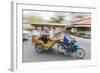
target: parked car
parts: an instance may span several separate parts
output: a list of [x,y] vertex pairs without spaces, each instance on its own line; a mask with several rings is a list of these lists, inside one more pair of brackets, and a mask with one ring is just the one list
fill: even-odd
[[23,30],[23,41],[25,41],[29,39],[30,36],[31,38],[31,32],[26,30]]
[[91,33],[85,33],[81,34],[82,37],[87,38],[91,38]]

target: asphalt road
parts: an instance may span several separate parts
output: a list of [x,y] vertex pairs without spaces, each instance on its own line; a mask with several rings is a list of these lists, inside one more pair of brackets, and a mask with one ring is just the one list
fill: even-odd
[[[33,45],[32,44],[31,39],[28,40],[23,42],[23,47],[22,51],[23,49],[22,56],[22,60],[24,63],[33,62],[39,62],[54,61],[62,61],[66,60],[64,61],[71,60],[80,60],[75,57],[68,56],[56,53],[55,51],[56,49],[56,45],[53,47],[54,48],[45,53],[40,54],[36,52]],[[86,54],[83,60],[90,59],[91,57],[91,40],[90,39],[86,39],[73,36],[71,37],[73,37],[77,40],[81,47],[85,50]]]

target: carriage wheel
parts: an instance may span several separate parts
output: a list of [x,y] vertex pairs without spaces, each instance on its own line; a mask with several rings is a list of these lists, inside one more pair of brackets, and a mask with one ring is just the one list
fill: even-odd
[[43,46],[41,45],[35,45],[35,48],[36,52],[41,53],[44,51],[43,48]]

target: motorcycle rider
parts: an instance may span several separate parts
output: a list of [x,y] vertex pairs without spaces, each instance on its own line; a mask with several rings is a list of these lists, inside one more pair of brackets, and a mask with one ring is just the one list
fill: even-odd
[[68,46],[70,46],[70,43],[72,39],[72,37],[71,37],[69,32],[71,31],[67,30],[67,32],[65,32],[63,43],[64,44]]

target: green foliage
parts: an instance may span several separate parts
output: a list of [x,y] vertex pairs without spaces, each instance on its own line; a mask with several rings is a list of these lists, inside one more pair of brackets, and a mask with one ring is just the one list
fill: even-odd
[[60,23],[65,20],[62,18],[51,18],[51,22],[54,23]]
[[31,24],[41,23],[43,20],[41,17],[37,16],[30,16],[28,19],[28,23]]
[[79,36],[80,36],[80,32],[78,31],[74,33],[74,35]]
[[63,13],[57,14],[59,13],[55,13],[55,17],[54,15],[50,20],[50,22],[55,23],[61,23],[65,20],[64,19]]

